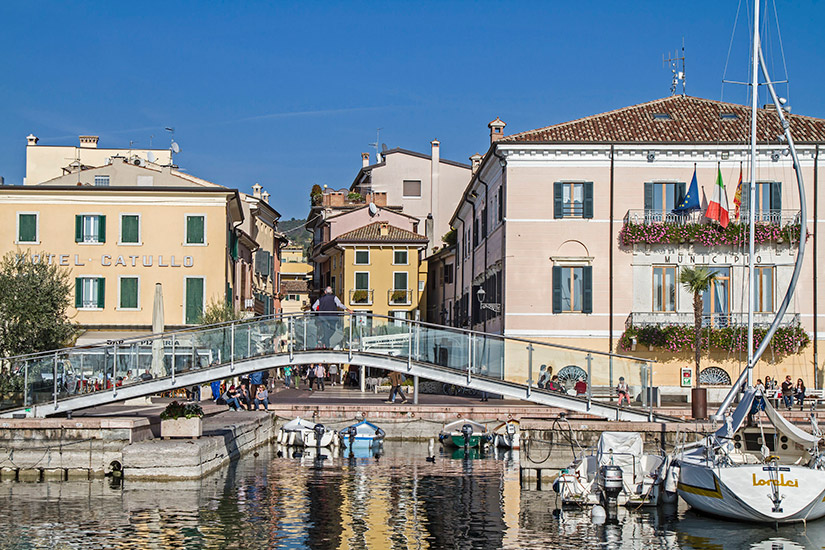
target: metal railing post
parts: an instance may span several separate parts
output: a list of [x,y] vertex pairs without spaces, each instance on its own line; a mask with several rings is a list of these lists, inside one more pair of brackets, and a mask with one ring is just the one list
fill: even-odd
[[251,350],[251,331],[249,325],[247,325],[247,348],[245,356],[245,358],[249,358],[252,357]]
[[307,336],[307,322],[308,316],[305,314],[303,318],[303,341],[304,351],[308,349]]
[[351,363],[352,359],[353,337],[353,328],[354,316],[351,312],[349,315],[349,338],[347,347],[348,349],[348,358]]
[[412,323],[408,319],[408,348],[407,365],[407,369],[408,373],[411,369],[412,353],[412,343],[413,327]]
[[289,340],[288,346],[290,363],[292,363],[294,356],[294,346],[295,332],[294,328],[295,320],[291,316],[288,320]]
[[[28,388],[28,360],[26,360],[24,364],[24,407],[28,407],[28,399],[29,395]],[[81,369],[81,376],[82,374],[82,367]]]
[[648,421],[651,422],[653,421],[652,405],[653,405],[653,377],[652,366],[650,362],[647,363],[648,375]]
[[472,368],[473,358],[473,334],[468,332],[468,355],[467,374],[467,378],[468,384],[470,381],[470,372]]
[[175,383],[176,365],[176,337],[173,333],[172,338],[171,349],[172,353],[171,362],[171,381],[173,385]]
[[57,382],[57,370],[58,354],[55,352],[53,362],[53,391],[54,405],[55,411],[58,407],[58,402],[57,404],[58,399]]
[[117,393],[117,380],[116,373],[118,357],[118,344],[114,342],[113,347],[113,356],[112,381],[113,397],[116,397]]
[[533,347],[532,343],[527,345],[528,355],[528,378],[526,382],[527,383],[526,396],[529,397],[531,393],[531,387],[533,382],[532,378],[533,370]]
[[587,410],[591,410],[592,392],[592,356],[589,352],[586,356],[587,366]]
[[235,351],[235,324],[234,320],[230,326],[230,371],[234,371]]

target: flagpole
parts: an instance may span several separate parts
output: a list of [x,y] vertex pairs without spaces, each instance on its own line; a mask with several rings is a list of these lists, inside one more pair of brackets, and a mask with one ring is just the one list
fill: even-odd
[[758,66],[760,41],[759,32],[759,16],[760,0],[754,0],[754,15],[752,65],[752,76],[751,129],[750,172],[748,213],[749,237],[748,290],[749,294],[748,305],[748,350],[747,387],[753,387],[754,332],[753,327],[753,311],[755,302],[754,267],[755,245],[755,215],[756,181],[756,146],[758,87]]

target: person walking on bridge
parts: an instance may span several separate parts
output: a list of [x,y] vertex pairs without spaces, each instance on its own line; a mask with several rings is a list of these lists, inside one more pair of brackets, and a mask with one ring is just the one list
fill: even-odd
[[312,306],[312,310],[320,314],[318,318],[319,345],[324,348],[331,348],[331,336],[335,333],[338,322],[337,312],[342,309],[352,314],[352,310],[348,308],[334,295],[331,287],[327,286],[323,295],[315,301]]

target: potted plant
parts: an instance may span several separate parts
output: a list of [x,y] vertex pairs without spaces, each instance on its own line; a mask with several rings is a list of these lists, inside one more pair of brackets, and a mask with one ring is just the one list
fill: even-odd
[[391,295],[391,303],[405,303],[407,300],[407,290],[394,290]]
[[199,438],[202,434],[202,418],[204,414],[203,410],[199,404],[195,403],[181,403],[177,401],[172,401],[160,415],[161,421],[161,438],[168,438],[176,437],[189,438]]
[[355,290],[352,295],[352,303],[361,304],[368,302],[368,294],[367,290]]

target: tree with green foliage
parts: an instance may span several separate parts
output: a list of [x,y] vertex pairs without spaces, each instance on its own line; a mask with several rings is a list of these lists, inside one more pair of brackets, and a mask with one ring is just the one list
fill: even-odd
[[69,270],[44,260],[50,255],[41,252],[36,262],[30,252],[8,252],[0,261],[0,355],[9,356],[32,353],[61,348],[71,344],[77,333],[77,326],[66,314],[71,304],[74,290]]
[[703,306],[702,293],[708,290],[712,282],[716,277],[716,273],[711,271],[706,267],[699,266],[695,268],[686,267],[681,269],[679,279],[685,289],[693,294],[694,324],[694,347],[695,369],[695,386],[699,387],[702,321]]
[[243,319],[241,312],[236,310],[228,303],[224,299],[218,300],[210,300],[205,307],[202,314],[198,317],[198,324],[205,325],[211,325]]

